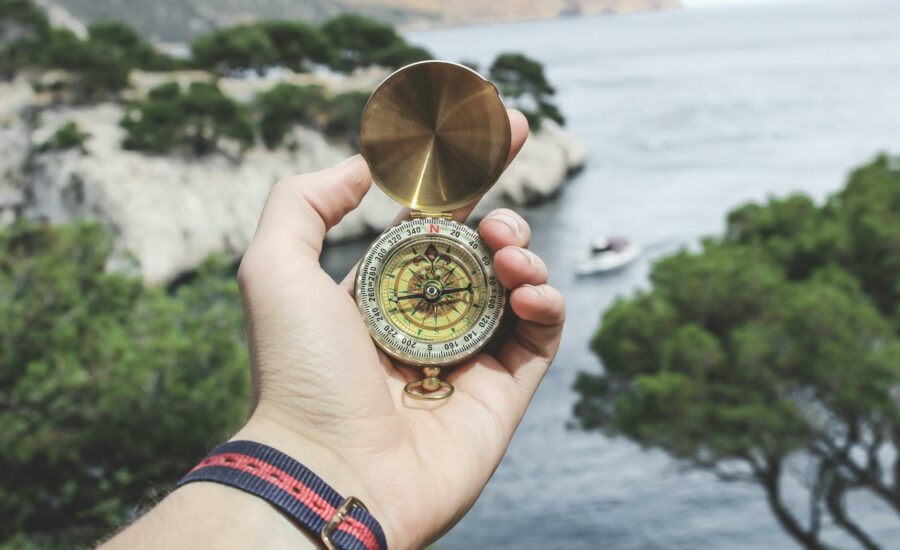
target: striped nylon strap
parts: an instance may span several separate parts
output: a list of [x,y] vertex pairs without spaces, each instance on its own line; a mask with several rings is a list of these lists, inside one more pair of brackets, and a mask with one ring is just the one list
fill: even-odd
[[285,513],[319,537],[332,519],[340,520],[330,535],[330,541],[334,547],[343,550],[387,550],[384,532],[376,519],[361,506],[352,507],[343,519],[336,517],[338,510],[346,501],[342,496],[311,471],[295,460],[273,448],[252,441],[233,441],[218,446],[211,452],[178,483],[177,488],[195,481],[211,481],[231,486],[264,499]]

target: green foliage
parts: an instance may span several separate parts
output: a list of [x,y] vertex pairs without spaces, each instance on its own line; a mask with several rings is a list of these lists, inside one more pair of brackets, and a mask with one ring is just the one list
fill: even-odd
[[413,63],[431,59],[432,55],[424,48],[403,43],[399,43],[374,52],[371,56],[372,63],[379,66],[394,68],[398,68]]
[[113,237],[94,224],[53,227],[20,223],[0,232],[0,450],[0,542],[19,547],[69,547],[89,544],[126,520],[138,504],[168,486],[216,441],[225,437],[242,421],[248,390],[247,361],[238,291],[231,265],[214,258],[200,267],[194,279],[171,292],[104,269],[113,249]]
[[88,43],[104,51],[109,59],[114,59],[130,68],[136,68],[151,71],[167,71],[181,68],[181,63],[174,59],[161,53],[150,44],[142,40],[135,30],[123,23],[110,21],[92,23],[88,29]]
[[322,25],[322,30],[331,45],[333,52],[330,66],[337,71],[350,72],[357,68],[378,65],[395,68],[411,62],[430,58],[431,56],[426,50],[406,44],[402,37],[389,25],[356,14],[342,14],[331,19]]
[[58,128],[52,136],[39,147],[39,151],[58,151],[67,150],[75,148],[83,153],[86,152],[85,143],[90,136],[90,134],[81,131],[75,122],[69,121]]
[[309,69],[310,63],[326,64],[330,59],[331,49],[324,35],[318,28],[300,21],[268,21],[260,24],[261,28],[266,34],[273,45],[276,52],[275,64],[289,68],[295,71],[305,71]]
[[[616,303],[607,313],[590,346],[603,359],[604,374],[580,373],[575,386],[580,398],[575,411],[584,427],[627,436],[644,445],[660,448],[693,466],[712,470],[726,479],[749,479],[764,487],[775,515],[791,535],[807,547],[820,548],[818,515],[825,509],[833,522],[866,547],[869,538],[847,514],[844,497],[849,490],[868,490],[900,513],[900,479],[881,474],[900,467],[900,405],[894,393],[900,380],[900,323],[896,323],[900,266],[900,170],[884,155],[853,173],[846,187],[820,208],[803,195],[740,207],[730,213],[724,238],[705,241],[701,253],[681,252],[655,263],[651,276],[653,290]],[[783,504],[779,489],[784,463],[794,456],[813,463],[816,474],[811,487],[812,519],[807,526]]]
[[258,24],[245,24],[218,30],[198,37],[190,44],[194,63],[199,67],[218,72],[228,72],[244,70],[252,70],[260,72],[276,63],[278,52],[268,35]]
[[326,121],[323,129],[328,136],[347,140],[357,145],[360,129],[362,114],[370,94],[366,92],[353,91],[338,94],[330,100],[326,114]]
[[259,95],[253,105],[258,117],[260,133],[267,147],[274,148],[280,146],[291,129],[298,124],[320,128],[329,138],[345,140],[355,144],[358,138],[362,113],[369,96],[367,92],[344,92],[331,97],[324,95],[322,88],[314,85],[300,86],[282,83]]
[[87,101],[105,98],[116,93],[127,85],[130,71],[136,68],[151,70],[169,70],[179,67],[178,62],[160,53],[152,46],[141,39],[133,29],[118,22],[97,22],[88,27],[87,39],[81,39],[68,29],[51,27],[44,12],[29,0],[0,0],[0,62],[0,73],[8,79],[23,67],[37,67],[67,70],[73,74],[72,90],[76,101]]
[[180,148],[187,148],[194,154],[200,156],[215,150],[222,138],[232,138],[244,149],[253,144],[253,127],[245,108],[222,93],[216,84],[204,82],[192,82],[184,93],[177,83],[169,83],[158,86],[150,91],[147,98],[132,104],[120,123],[127,134],[122,146],[126,148],[160,154]]
[[550,99],[555,94],[555,90],[546,78],[543,67],[539,62],[519,53],[502,53],[496,58],[490,68],[489,73],[491,80],[498,85],[502,94],[511,101],[514,106],[522,111],[534,129],[538,129],[542,119],[547,118],[553,120],[562,126],[565,122],[563,115]]
[[38,51],[50,31],[50,25],[45,13],[30,0],[0,0],[0,79],[7,79],[12,78],[20,67],[28,64],[32,59],[34,52]]
[[228,27],[197,37],[191,45],[195,66],[223,73],[242,71],[255,71],[261,73],[269,68],[279,66],[306,72],[312,64],[323,64],[344,72],[350,72],[357,68],[374,65],[397,67],[432,57],[426,50],[407,44],[391,26],[362,16],[346,14],[335,17],[318,28],[302,22],[270,21]]
[[258,95],[255,102],[255,108],[259,115],[259,122],[260,132],[264,143],[271,149],[279,146],[293,126],[297,124],[315,125],[319,113],[324,109],[326,101],[321,87],[316,85],[298,86],[282,83],[269,90]]

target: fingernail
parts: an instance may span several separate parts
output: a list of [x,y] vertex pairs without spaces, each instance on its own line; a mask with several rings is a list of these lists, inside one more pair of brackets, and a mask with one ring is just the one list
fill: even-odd
[[519,226],[516,219],[510,215],[502,212],[491,214],[489,217],[490,219],[499,221],[503,223],[509,227],[517,238],[520,234]]
[[522,248],[516,248],[526,259],[530,265],[535,265],[537,259],[535,254],[526,249]]

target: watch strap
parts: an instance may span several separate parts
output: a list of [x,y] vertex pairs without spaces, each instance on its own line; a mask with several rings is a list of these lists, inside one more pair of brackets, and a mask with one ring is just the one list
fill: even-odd
[[218,446],[177,483],[177,488],[195,481],[211,481],[231,486],[264,499],[320,538],[327,548],[346,550],[387,550],[385,534],[380,525],[359,500],[353,497],[345,498],[310,470],[294,459],[272,447],[249,441],[231,441]]

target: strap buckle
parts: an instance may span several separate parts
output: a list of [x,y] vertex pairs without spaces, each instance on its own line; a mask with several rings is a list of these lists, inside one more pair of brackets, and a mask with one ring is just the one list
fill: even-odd
[[321,541],[327,550],[337,550],[337,548],[331,540],[331,536],[338,527],[346,518],[349,513],[354,507],[358,507],[366,511],[368,511],[362,501],[355,497],[349,496],[344,499],[338,507],[334,514],[322,530],[320,537]]

